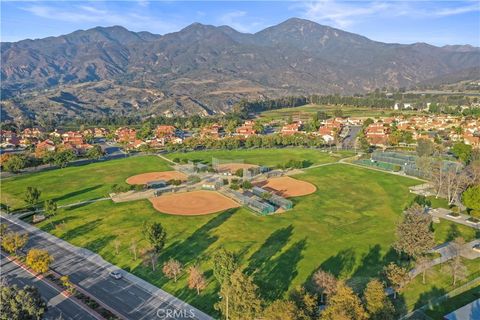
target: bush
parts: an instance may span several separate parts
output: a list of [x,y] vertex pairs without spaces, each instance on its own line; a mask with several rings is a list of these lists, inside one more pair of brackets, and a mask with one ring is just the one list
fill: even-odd
[[173,158],[172,161],[176,163],[180,163],[181,162],[180,158],[176,157],[177,158]]
[[188,181],[192,183],[197,183],[201,181],[200,177],[196,175],[192,175],[188,177]]
[[239,185],[235,183],[231,183],[230,188],[230,189],[234,190],[238,190],[239,189]]
[[251,189],[253,186],[251,182],[249,181],[244,181],[242,184],[242,188],[245,189]]
[[470,216],[476,219],[480,219],[480,210],[474,210],[470,211]]
[[399,165],[393,165],[392,169],[394,172],[398,172],[401,171],[401,166]]
[[113,184],[111,190],[114,193],[121,193],[129,191],[136,187],[128,185],[127,185],[123,185]]
[[457,213],[459,214],[460,212],[460,208],[456,206],[453,206],[450,208],[452,212]]
[[410,207],[415,203],[423,207],[430,207],[431,205],[431,201],[424,196],[422,195],[417,195],[413,200],[411,204],[410,203]]
[[243,177],[243,169],[239,169],[235,171],[235,175],[239,177]]
[[223,185],[228,185],[229,184],[229,180],[227,179],[223,179]]
[[135,191],[141,191],[145,190],[145,185],[135,185],[134,188]]

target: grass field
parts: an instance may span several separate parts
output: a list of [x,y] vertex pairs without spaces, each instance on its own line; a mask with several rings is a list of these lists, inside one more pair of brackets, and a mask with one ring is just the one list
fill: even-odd
[[[377,276],[384,265],[397,257],[390,246],[395,237],[395,225],[401,218],[401,211],[414,198],[407,188],[420,182],[403,177],[342,164],[311,169],[295,177],[316,184],[318,190],[313,194],[293,199],[295,206],[293,210],[273,216],[261,217],[244,208],[234,209],[206,216],[174,216],[158,213],[147,200],[123,203],[104,201],[60,209],[56,216],[39,224],[41,228],[76,245],[85,247],[100,254],[107,260],[157,285],[212,315],[216,315],[213,305],[218,299],[218,285],[212,274],[211,256],[218,248],[225,247],[238,253],[245,271],[253,275],[264,299],[270,301],[284,296],[290,288],[307,283],[312,274],[320,267],[348,281],[354,288],[361,289],[370,277]],[[22,206],[22,195],[27,185],[37,186],[43,191],[42,200],[54,198],[61,203],[72,203],[105,195],[114,183],[121,183],[130,175],[151,171],[170,170],[169,166],[158,157],[137,157],[22,176],[6,180],[2,185],[2,200],[14,206]],[[148,246],[141,234],[141,227],[144,221],[159,221],[166,228],[168,235],[166,247],[160,257],[160,264],[172,257],[187,265],[198,263],[208,278],[208,288],[200,295],[186,287],[187,279],[185,273],[176,283],[165,278],[159,270],[152,272],[151,268],[142,264],[140,259],[134,260],[129,248],[133,240],[140,249]],[[338,161],[337,157],[311,149],[291,149],[267,150],[218,151],[172,154],[167,156],[209,161],[212,157],[241,158],[250,163],[268,165],[280,164],[292,159],[305,159],[314,164]],[[405,292],[405,300],[414,304],[430,287],[413,286]],[[437,242],[448,237],[451,226],[443,222],[436,226]],[[119,255],[115,254],[114,239],[120,242]],[[470,237],[470,231],[461,229],[460,233]]]
[[291,116],[294,117],[298,117],[308,119],[312,117],[314,113],[321,111],[326,112],[328,116],[333,116],[335,111],[339,109],[343,111],[343,116],[360,117],[371,117],[388,116],[394,113],[401,113],[405,115],[413,115],[419,113],[415,111],[402,111],[387,109],[377,109],[366,107],[341,106],[327,105],[323,105],[307,104],[309,105],[291,108],[284,108],[262,112],[259,117],[260,119],[271,120],[275,120],[286,119]]
[[[448,269],[447,264],[441,264],[430,269],[426,276],[426,284],[422,284],[422,276],[420,275],[413,279],[408,285],[401,298],[402,302],[406,305],[409,310],[416,309],[428,303],[428,300],[445,294],[455,288],[452,284],[452,278]],[[467,278],[457,283],[458,286],[480,276],[480,271],[479,267],[480,263],[480,258],[473,260],[462,259],[468,270],[468,274]],[[441,310],[437,310],[437,317],[441,319]]]
[[476,286],[463,293],[449,299],[434,307],[427,309],[425,313],[433,319],[438,320],[443,320],[443,316],[458,309],[459,308],[467,304],[480,298],[480,286]]
[[[240,253],[245,270],[253,275],[266,300],[271,300],[281,297],[290,289],[306,282],[314,271],[320,267],[346,279],[357,288],[362,287],[369,278],[378,274],[384,265],[395,256],[389,245],[393,242],[395,224],[400,218],[401,209],[413,198],[408,191],[408,187],[418,182],[406,178],[339,164],[331,166],[315,168],[297,177],[315,184],[318,189],[313,195],[293,199],[296,204],[294,209],[283,214],[267,217],[260,217],[243,208],[206,216],[184,217],[159,214],[145,201],[116,204],[106,201],[61,210],[56,217],[39,225],[44,229],[79,246],[83,246],[101,254],[106,259],[144,278],[210,313],[214,312],[212,305],[216,301],[218,286],[212,275],[210,257],[216,249],[222,246]],[[140,247],[147,246],[140,232],[143,221],[159,221],[166,227],[169,236],[167,246],[160,259],[164,261],[173,257],[185,264],[199,263],[209,279],[209,285],[206,291],[199,296],[186,288],[186,275],[176,283],[166,280],[159,271],[153,272],[138,260],[134,261],[128,248],[132,239],[138,241]],[[118,239],[121,244],[120,253],[115,256],[114,239]]]
[[12,209],[16,209],[26,206],[23,200],[25,191],[28,186],[36,187],[41,190],[41,201],[49,199],[54,199],[59,205],[104,197],[109,193],[112,185],[122,183],[130,176],[144,172],[169,170],[170,168],[166,162],[158,157],[154,156],[146,156],[144,157],[134,157],[91,164],[37,173],[2,179],[1,194],[1,203],[9,205]]
[[309,165],[323,164],[324,163],[335,162],[344,157],[353,156],[352,152],[341,151],[333,154],[315,149],[284,148],[282,149],[258,149],[236,150],[212,150],[182,153],[172,153],[166,156],[171,159],[179,158],[177,159],[196,160],[211,163],[213,157],[221,159],[243,160],[247,163],[259,165],[274,166],[284,164],[290,160],[304,160]]

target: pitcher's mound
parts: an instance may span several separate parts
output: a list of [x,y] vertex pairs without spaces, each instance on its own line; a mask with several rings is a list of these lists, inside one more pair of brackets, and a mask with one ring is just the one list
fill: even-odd
[[214,191],[192,191],[194,192],[189,192],[174,194],[165,194],[158,197],[148,199],[152,202],[155,209],[163,213],[178,215],[204,215],[223,211],[228,209],[240,207],[238,203],[219,193]]
[[316,186],[308,182],[303,181],[299,180],[286,176],[282,177],[272,178],[260,183],[256,184],[258,186],[267,190],[271,190],[281,196],[286,197],[293,197],[306,195],[316,192]]
[[126,183],[133,185],[142,185],[152,181],[165,180],[165,181],[174,180],[178,180],[187,181],[187,175],[183,173],[176,171],[164,171],[162,172],[152,172],[140,174],[127,178]]

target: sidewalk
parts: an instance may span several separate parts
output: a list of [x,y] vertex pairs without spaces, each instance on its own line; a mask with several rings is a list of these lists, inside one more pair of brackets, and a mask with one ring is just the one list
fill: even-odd
[[480,223],[474,223],[467,220],[470,216],[463,214],[461,214],[457,217],[452,216],[448,215],[453,212],[452,211],[444,208],[438,208],[430,210],[429,211],[429,215],[430,213],[433,217],[445,219],[454,222],[480,230]]

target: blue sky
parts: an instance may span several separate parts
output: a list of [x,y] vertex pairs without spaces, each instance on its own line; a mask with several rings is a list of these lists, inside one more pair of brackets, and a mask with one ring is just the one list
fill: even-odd
[[133,31],[149,31],[153,33],[163,34],[176,31],[194,22],[216,25],[228,25],[242,32],[256,32],[262,29],[279,23],[291,17],[299,17],[366,36],[376,41],[405,43],[424,42],[437,45],[454,44],[468,44],[480,46],[480,1],[353,1],[326,0],[314,1],[151,1],[144,0],[136,1],[7,1],[1,0],[1,41],[16,41],[27,38],[33,39],[64,34],[80,29],[86,29],[98,26],[121,25]]

